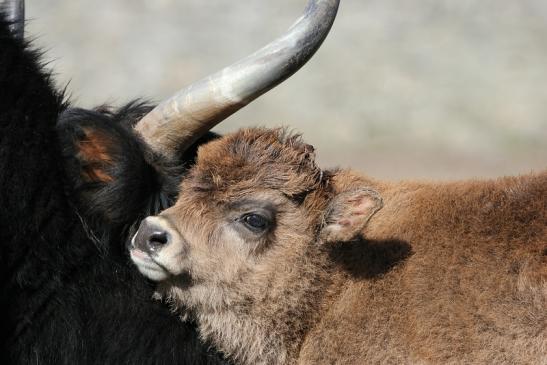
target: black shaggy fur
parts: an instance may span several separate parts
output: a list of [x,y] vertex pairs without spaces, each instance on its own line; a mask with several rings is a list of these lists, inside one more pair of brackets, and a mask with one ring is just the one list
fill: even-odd
[[[182,171],[167,165],[147,150],[131,131],[131,124],[149,108],[136,102],[116,112],[103,108],[93,111],[71,109],[63,100],[63,95],[53,88],[48,74],[42,70],[38,54],[10,36],[5,23],[0,21],[0,316],[0,364],[218,364],[224,361],[199,341],[194,328],[175,319],[164,306],[151,300],[152,289],[129,263],[124,247],[132,227],[143,217],[164,208],[174,196],[177,177]],[[88,134],[102,136],[98,141],[108,141],[105,148],[95,155],[86,150]],[[191,162],[190,153],[180,158]]]

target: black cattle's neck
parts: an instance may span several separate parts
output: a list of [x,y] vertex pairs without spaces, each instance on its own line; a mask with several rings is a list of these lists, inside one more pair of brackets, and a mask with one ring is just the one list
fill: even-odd
[[[199,342],[193,325],[180,323],[162,304],[150,300],[153,289],[135,270],[124,254],[116,255],[109,250],[101,251],[90,237],[85,223],[91,222],[81,208],[82,201],[75,201],[73,181],[67,168],[62,140],[58,138],[57,122],[67,107],[62,93],[56,91],[51,82],[51,75],[43,71],[38,52],[31,51],[23,41],[14,39],[9,32],[7,23],[0,21],[0,203],[0,308],[3,318],[0,334],[0,363],[52,363],[59,364],[90,363],[193,363],[216,364],[223,362],[221,358]],[[127,211],[126,217],[103,230],[119,229],[135,217]],[[99,236],[101,244],[111,247],[120,244],[116,235],[111,235],[109,241]],[[97,225],[92,230],[99,235]],[[127,204],[126,198],[119,203]]]

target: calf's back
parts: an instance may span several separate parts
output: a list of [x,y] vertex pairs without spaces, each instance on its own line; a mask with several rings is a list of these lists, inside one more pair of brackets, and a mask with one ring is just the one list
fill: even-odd
[[426,183],[409,183],[387,184],[363,179],[365,183],[377,189],[384,199],[384,206],[373,218],[363,232],[364,241],[345,242],[333,250],[332,257],[337,269],[334,284],[340,291],[325,303],[322,318],[306,337],[300,352],[300,360],[304,363],[488,363],[547,364],[547,172],[539,174],[485,181],[432,184]]

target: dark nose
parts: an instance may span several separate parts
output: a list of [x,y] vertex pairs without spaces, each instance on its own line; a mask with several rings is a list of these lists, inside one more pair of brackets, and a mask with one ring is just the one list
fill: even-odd
[[170,238],[169,234],[162,228],[157,225],[158,224],[151,223],[146,219],[141,222],[141,223],[139,228],[134,238],[133,243],[135,247],[143,251],[151,254],[159,250],[166,245],[169,244]]

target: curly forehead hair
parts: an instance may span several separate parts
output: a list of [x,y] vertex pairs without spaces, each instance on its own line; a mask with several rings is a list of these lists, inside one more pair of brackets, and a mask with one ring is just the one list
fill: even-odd
[[303,142],[300,135],[291,133],[285,128],[270,129],[260,128],[244,129],[201,147],[198,153],[197,165],[191,175],[193,180],[204,188],[212,190],[219,190],[255,188],[263,188],[276,189],[289,196],[297,195],[314,189],[320,185],[322,174],[321,169],[315,164],[314,147]]

